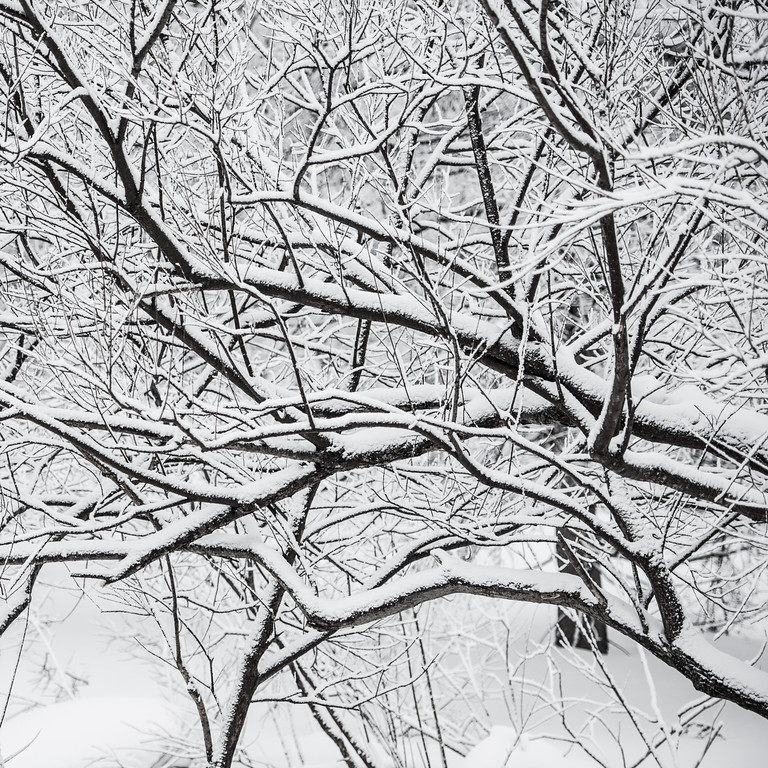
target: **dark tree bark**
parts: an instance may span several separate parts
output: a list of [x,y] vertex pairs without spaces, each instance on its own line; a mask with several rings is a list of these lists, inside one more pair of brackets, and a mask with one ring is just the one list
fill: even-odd
[[[558,607],[558,618],[555,630],[555,644],[561,647],[571,647],[588,650],[595,648],[602,654],[608,654],[608,643],[606,624],[592,617],[581,615],[575,620],[572,614]],[[556,557],[559,570],[564,573],[583,576],[574,560],[577,556],[574,551],[577,539],[573,530],[565,527],[560,529],[556,546]],[[599,589],[601,585],[600,569],[594,561],[589,562],[579,557],[579,563],[595,587]]]

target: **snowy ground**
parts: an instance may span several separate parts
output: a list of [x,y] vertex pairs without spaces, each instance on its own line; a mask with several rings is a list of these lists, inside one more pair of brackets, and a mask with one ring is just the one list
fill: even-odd
[[[131,656],[103,629],[105,618],[94,605],[83,601],[47,640],[60,667],[49,670],[52,677],[61,676],[62,701],[52,705],[38,707],[40,684],[23,662],[18,665],[14,648],[19,636],[6,638],[0,652],[0,693],[4,694],[15,669],[14,697],[0,730],[0,749],[6,768],[78,768],[119,765],[123,768],[152,768],[156,765],[185,766],[184,760],[157,764],[163,739],[184,741],[182,722],[193,723],[187,699],[170,701],[155,669]],[[567,743],[541,739],[543,733],[563,739],[566,734],[554,718],[530,719],[530,730],[519,738],[503,705],[490,703],[490,723],[494,726],[487,738],[462,759],[454,757],[449,768],[587,768],[598,765],[582,751]],[[343,768],[334,745],[318,731],[308,713],[298,706],[275,711],[261,704],[252,711],[245,736],[253,758],[266,768]],[[675,711],[698,695],[684,678],[650,657],[645,661],[628,643],[622,641],[606,658],[607,668],[626,697],[651,715],[658,711],[673,728]],[[761,766],[768,751],[768,729],[762,719],[728,704],[720,716],[723,735],[716,739],[701,768],[721,768],[728,765]],[[602,755],[608,768],[623,766],[616,747],[619,743],[629,757],[642,753],[643,744],[616,712],[602,711],[605,732],[590,730],[591,742],[608,745]],[[563,687],[579,705],[574,707],[573,723],[580,723],[579,711],[596,709],[600,691],[575,669],[563,667]],[[689,733],[672,738],[679,745],[675,755],[663,747],[664,768],[693,768],[703,745],[701,734]],[[759,650],[759,643],[728,637],[722,642],[728,651],[746,658]],[[64,668],[88,681],[76,688],[63,675]],[[534,678],[542,671],[533,663],[526,672]],[[642,768],[658,764],[649,757]],[[38,631],[32,624],[26,628],[27,634]],[[27,711],[12,715],[27,706]]]
[[109,697],[83,697],[31,710],[11,718],[3,728],[0,738],[3,758],[9,768],[36,768],[47,765],[54,765],[58,768],[81,768],[86,765],[113,762],[129,768],[142,768],[157,761],[163,751],[158,742],[166,736],[174,734],[181,726],[173,711],[158,698],[113,696]]

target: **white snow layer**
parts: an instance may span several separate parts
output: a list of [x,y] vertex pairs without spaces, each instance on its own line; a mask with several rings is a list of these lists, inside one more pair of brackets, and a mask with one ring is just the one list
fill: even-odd
[[[104,768],[150,768],[164,753],[164,742],[179,732],[182,718],[161,699],[146,697],[104,697],[78,698],[68,701],[35,708],[6,720],[0,728],[0,765],[4,768],[84,768],[88,766]],[[180,760],[175,765],[183,766],[184,762]]]
[[461,768],[558,768],[563,765],[572,768],[593,768],[595,763],[580,756],[574,748],[568,751],[543,740],[530,738],[526,736],[519,737],[513,728],[505,726],[494,726],[487,737],[472,749],[465,757],[461,764]]

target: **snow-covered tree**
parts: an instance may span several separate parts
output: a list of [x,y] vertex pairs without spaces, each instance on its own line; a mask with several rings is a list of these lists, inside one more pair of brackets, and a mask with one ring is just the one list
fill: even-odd
[[277,696],[305,701],[350,766],[376,768],[408,726],[441,754],[462,747],[461,733],[440,719],[446,690],[430,651],[452,623],[439,613],[446,597],[472,612],[487,598],[560,607],[593,645],[592,627],[603,624],[687,677],[699,691],[768,717],[768,674],[713,647],[706,634],[765,624],[768,475],[768,183],[768,11],[762,2],[602,0],[56,0],[0,0],[0,341],[0,465],[3,632],[27,609],[45,569],[62,562],[98,594],[157,620],[159,654],[171,662],[197,710],[205,763],[232,767],[251,701]]

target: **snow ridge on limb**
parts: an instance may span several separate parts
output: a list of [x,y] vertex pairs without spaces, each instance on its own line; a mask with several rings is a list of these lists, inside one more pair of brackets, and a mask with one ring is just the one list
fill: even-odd
[[342,629],[375,622],[428,601],[459,594],[469,594],[508,600],[548,604],[574,608],[604,621],[619,632],[641,644],[659,658],[688,677],[697,689],[707,694],[727,699],[761,714],[768,705],[768,673],[715,648],[700,631],[689,625],[670,643],[659,620],[613,595],[605,594],[599,601],[582,579],[574,575],[468,564],[440,550],[431,550],[441,566],[414,572],[389,583],[348,596],[320,597],[276,551],[256,540],[249,543],[241,537],[234,537],[229,545],[233,551],[247,549],[286,589],[310,624],[321,631],[320,637]]

